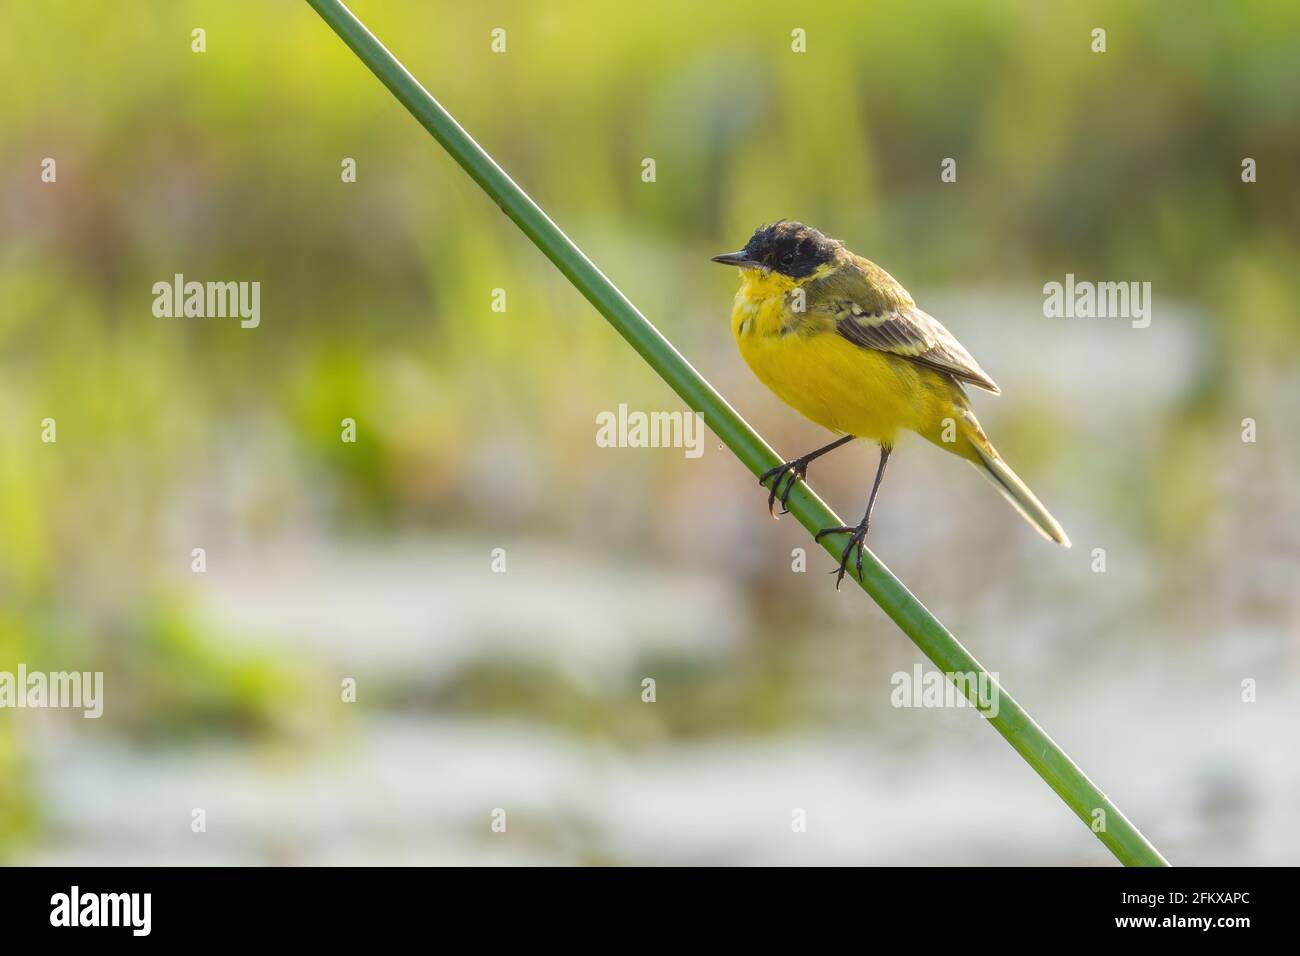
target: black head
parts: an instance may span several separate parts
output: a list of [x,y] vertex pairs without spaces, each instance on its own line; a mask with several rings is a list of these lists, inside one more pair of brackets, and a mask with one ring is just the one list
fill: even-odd
[[759,227],[743,249],[738,252],[712,257],[714,262],[748,268],[762,267],[796,279],[806,277],[833,259],[839,244],[816,229],[797,222],[781,220],[769,226]]

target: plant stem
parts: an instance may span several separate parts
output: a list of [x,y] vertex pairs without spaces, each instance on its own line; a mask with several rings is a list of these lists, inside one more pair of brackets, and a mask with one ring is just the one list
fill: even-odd
[[[703,414],[710,428],[755,476],[781,463],[774,451],[469,135],[339,0],[306,0],[346,44],[509,217],[632,346],[689,407]],[[947,675],[980,675],[998,702],[997,714],[985,717],[1124,865],[1168,865],[1160,853],[982,666],[872,553],[865,553],[861,579],[851,566],[850,574],[939,670]],[[805,483],[799,482],[790,497],[789,510],[808,532],[844,524]],[[822,547],[838,560],[837,536],[830,536]],[[963,690],[974,705],[978,702],[975,682],[966,681]]]

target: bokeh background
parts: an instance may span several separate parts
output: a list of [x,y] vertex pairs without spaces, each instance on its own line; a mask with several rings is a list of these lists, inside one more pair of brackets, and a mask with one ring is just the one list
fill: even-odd
[[[894,709],[889,678],[922,658],[857,589],[833,590],[829,557],[810,548],[807,573],[792,572],[792,550],[810,544],[794,521],[771,522],[753,478],[711,437],[698,461],[678,450],[597,448],[595,416],[618,407],[670,411],[683,406],[300,1],[115,3],[3,1],[0,19],[0,669],[103,670],[105,715],[0,710],[0,858],[15,863],[699,863],[1100,864],[1111,856],[972,710]],[[872,531],[873,547],[1176,864],[1297,862],[1300,497],[1297,493],[1300,7],[1293,4],[1084,3],[352,3],[353,10],[779,450],[793,456],[826,439],[762,389],[738,358],[726,322],[737,276],[707,261],[776,217],[807,220],[886,266],[969,347],[1006,393],[974,398],[989,435],[1072,533],[1073,551],[1049,548],[967,467],[916,440],[895,456]],[[262,282],[262,326],[152,316],[152,284],[174,275]],[[1070,272],[1083,280],[1152,282],[1153,322],[1044,318],[1042,286]],[[813,483],[843,516],[859,514],[876,458],[863,446],[813,466]],[[58,183],[40,182],[42,158],[57,159]],[[1258,161],[1258,183],[1241,182],[1242,158]],[[808,833],[791,833],[792,808],[808,812]],[[358,182],[341,183],[342,158],[356,158]],[[44,418],[57,419],[57,444],[40,442]],[[1092,28],[1107,29],[1107,53],[1092,53]],[[358,702],[341,702],[340,681],[358,681]],[[507,833],[490,831],[492,809],[508,811]],[[806,29],[807,53],[791,52],[791,29]],[[190,571],[194,547],[207,549],[207,573]],[[506,53],[490,52],[492,28],[506,29]],[[191,52],[192,28],[206,29],[207,53]],[[958,160],[956,184],[938,176],[945,157]],[[657,680],[657,702],[641,702],[642,678]],[[192,809],[207,811],[207,833],[191,832]]]

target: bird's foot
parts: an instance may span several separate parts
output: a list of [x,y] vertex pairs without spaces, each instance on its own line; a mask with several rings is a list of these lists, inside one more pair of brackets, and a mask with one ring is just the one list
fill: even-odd
[[845,576],[850,558],[856,549],[856,568],[859,580],[862,576],[862,556],[869,527],[869,518],[864,518],[863,522],[856,526],[841,526],[822,529],[815,536],[815,541],[819,543],[824,536],[843,533],[851,535],[849,540],[842,552],[839,564],[836,570],[832,572],[836,574],[836,590],[838,591],[843,578]]
[[775,502],[779,499],[782,505],[781,515],[788,513],[788,499],[797,480],[805,479],[811,456],[800,456],[764,472],[759,479],[759,485],[766,486],[770,478],[768,506],[770,515],[774,518],[778,517],[774,510]]

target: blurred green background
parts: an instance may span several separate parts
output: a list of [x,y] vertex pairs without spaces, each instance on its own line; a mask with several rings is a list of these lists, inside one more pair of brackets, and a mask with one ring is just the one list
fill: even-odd
[[[0,858],[11,862],[380,863],[1093,863],[1111,857],[981,720],[967,710],[895,710],[889,681],[920,655],[856,589],[834,593],[828,556],[809,548],[808,573],[792,572],[792,549],[810,545],[794,521],[770,522],[754,479],[711,438],[697,461],[674,449],[597,448],[597,413],[683,407],[303,3],[0,1],[0,501],[0,669],[103,670],[105,714],[0,710]],[[762,389],[737,356],[726,322],[737,276],[707,261],[780,216],[812,223],[886,267],[953,331],[1005,390],[975,405],[997,446],[1071,532],[1073,551],[1051,550],[972,471],[919,442],[900,447],[873,523],[872,546],[1175,863],[1294,863],[1300,543],[1297,423],[1300,8],[1293,4],[790,3],[355,3],[351,8],[773,445],[791,456],[826,439]],[[151,285],[178,272],[202,280],[261,281],[261,324],[153,317]],[[1153,283],[1153,322],[1044,318],[1042,286],[1065,277]],[[875,459],[865,446],[813,466],[812,482],[844,516],[860,513]],[[808,811],[808,833],[791,834],[792,807]],[[508,811],[508,833],[490,831],[492,809]],[[1258,162],[1258,183],[1241,182],[1243,158]],[[40,181],[43,158],[57,160],[57,183]],[[357,160],[357,182],[340,182],[343,158]],[[56,419],[58,443],[40,441],[44,418]],[[206,809],[207,833],[191,832],[192,809]],[[1093,28],[1107,30],[1107,52],[1091,52]],[[807,53],[791,52],[792,29],[806,30]]]

